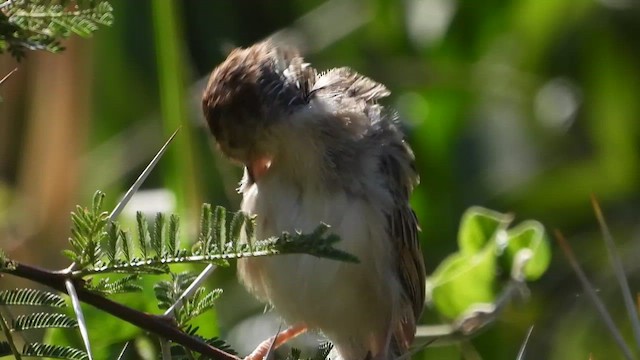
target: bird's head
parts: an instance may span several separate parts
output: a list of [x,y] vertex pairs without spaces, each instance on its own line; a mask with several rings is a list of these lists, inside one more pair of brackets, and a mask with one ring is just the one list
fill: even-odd
[[273,154],[277,129],[297,108],[306,104],[309,91],[315,78],[312,68],[308,67],[296,51],[277,47],[268,42],[262,42],[247,48],[233,50],[224,62],[213,70],[202,100],[204,114],[209,127],[221,151],[230,158],[244,164],[253,176],[258,176],[268,169]]

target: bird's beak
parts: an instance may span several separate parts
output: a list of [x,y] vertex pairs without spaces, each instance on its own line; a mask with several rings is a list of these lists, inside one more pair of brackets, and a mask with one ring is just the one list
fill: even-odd
[[271,157],[264,155],[250,155],[250,161],[246,165],[250,176],[255,183],[266,174],[269,169],[271,165],[271,161],[272,161]]

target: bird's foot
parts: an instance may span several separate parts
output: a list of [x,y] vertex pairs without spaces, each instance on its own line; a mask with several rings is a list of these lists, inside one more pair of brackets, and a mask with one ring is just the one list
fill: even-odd
[[244,358],[244,360],[262,360],[269,355],[269,352],[276,349],[282,345],[303,333],[307,331],[307,326],[300,324],[299,325],[295,325],[260,343],[256,348],[251,354]]

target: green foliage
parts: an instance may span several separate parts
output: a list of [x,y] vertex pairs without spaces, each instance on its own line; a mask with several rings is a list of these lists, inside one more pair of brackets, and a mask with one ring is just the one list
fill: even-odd
[[[186,333],[198,338],[210,345],[224,351],[229,354],[234,355],[238,355],[238,353],[227,343],[223,340],[217,337],[209,338],[203,338],[197,334],[199,329],[188,324],[185,329]],[[175,345],[171,347],[171,356],[173,360],[183,359],[185,360],[189,360],[193,359],[193,355],[189,354],[188,350],[183,347],[179,345]],[[203,360],[208,359],[208,357],[202,356],[198,358]]]
[[84,351],[74,348],[66,346],[55,345],[36,343],[29,343],[24,346],[22,353],[25,356],[33,357],[54,358],[74,360],[88,360],[89,356]]
[[304,253],[320,257],[324,257],[337,260],[357,263],[358,259],[354,256],[337,249],[331,246],[341,240],[338,236],[331,233],[327,235],[330,226],[326,224],[320,224],[312,233],[306,234],[297,231],[293,234],[285,232],[278,238],[270,239],[269,242],[273,242],[281,253]]
[[56,313],[47,313],[42,312],[38,313],[32,313],[25,315],[19,315],[12,323],[13,331],[20,331],[33,329],[52,328],[74,328],[78,326],[77,320],[71,318],[64,314]]
[[[171,315],[177,323],[186,333],[199,338],[207,343],[231,354],[237,354],[226,342],[216,337],[212,338],[204,338],[197,334],[198,328],[188,323],[196,317],[213,308],[216,301],[222,293],[222,289],[215,289],[212,291],[208,291],[203,287],[198,287],[194,294],[181,300],[181,297],[194,282],[198,275],[190,272],[183,272],[181,273],[171,273],[171,280],[158,282],[154,287],[154,292],[160,309],[167,310],[176,304],[180,305]],[[175,345],[171,347],[172,359],[191,359],[186,348],[179,345]]]
[[499,213],[491,210],[477,207],[472,207],[463,214],[458,234],[458,244],[461,253],[468,254],[472,254],[476,253],[482,249],[499,234],[499,230],[506,228],[513,219],[512,215]]
[[[15,317],[11,322],[10,329],[6,324],[4,316],[1,320],[7,341],[0,343],[0,356],[9,355],[31,357],[44,357],[66,359],[88,359],[86,352],[72,347],[46,344],[34,342],[25,344],[20,352],[14,344],[12,334],[37,329],[70,328],[77,328],[79,322],[65,314],[53,312],[33,312]],[[16,290],[0,291],[0,304],[6,306],[32,306],[58,308],[62,308],[67,305],[60,296],[45,291],[33,289],[14,289]],[[7,307],[6,312],[11,309]]]
[[[154,290],[158,303],[158,307],[164,310],[168,309],[174,304],[178,302],[180,297],[193,282],[198,275],[190,272],[177,273],[179,274],[171,273],[171,281],[161,281],[154,286]],[[208,293],[205,288],[201,287],[196,290],[193,296],[185,300],[181,307],[173,316],[180,325],[185,325],[194,318],[213,307],[215,301],[222,293],[222,289],[216,289]]]
[[8,51],[17,59],[24,57],[26,50],[44,50],[57,53],[63,49],[59,41],[74,34],[84,37],[89,37],[100,25],[110,26],[113,21],[112,8],[108,1],[78,0],[74,1],[32,0],[10,0],[0,3],[0,54]]
[[8,290],[0,291],[0,304],[3,305],[28,306],[44,306],[61,308],[67,306],[63,298],[56,294],[40,290],[24,288]]
[[493,303],[500,290],[498,279],[501,273],[510,274],[512,279],[516,281],[537,279],[546,271],[550,262],[550,250],[543,226],[537,221],[528,220],[511,229],[507,229],[514,217],[478,207],[472,207],[463,215],[459,230],[458,243],[460,250],[445,259],[427,281],[427,292],[430,300],[439,313],[448,318],[457,318],[470,309],[471,305]]
[[292,348],[290,352],[286,358],[286,360],[326,360],[333,347],[331,343],[326,342],[321,344],[312,357],[308,358],[302,358],[300,350],[296,348]]
[[[215,346],[233,351],[219,338],[204,338],[196,334],[197,329],[190,321],[213,308],[216,300],[223,292],[219,289],[208,291],[195,282],[197,275],[189,272],[173,273],[169,266],[173,264],[206,263],[227,266],[228,260],[242,257],[302,253],[339,260],[357,262],[356,258],[333,247],[339,238],[332,234],[328,234],[329,226],[322,224],[310,234],[294,233],[284,233],[280,236],[262,240],[255,239],[255,218],[240,212],[230,214],[222,207],[213,208],[208,204],[203,204],[198,239],[187,250],[179,238],[179,217],[174,215],[157,214],[151,225],[140,212],[136,217],[137,242],[103,209],[104,193],[97,191],[94,196],[90,207],[78,206],[71,216],[72,221],[70,247],[63,252],[75,263],[67,269],[56,274],[80,280],[79,285],[102,296],[143,290],[138,282],[144,274],[170,274],[171,280],[155,282],[154,290],[160,309],[173,309],[169,314],[185,332]],[[76,327],[79,323],[65,315],[53,313],[34,313],[16,318],[11,331]],[[11,305],[46,305],[60,307],[65,303],[58,295],[29,289],[17,289],[0,292],[0,304]],[[72,359],[85,357],[85,352],[75,349],[34,343],[24,348],[23,353],[35,356],[55,356]],[[174,358],[189,357],[189,349],[173,346]],[[11,353],[18,354],[14,346]]]
[[99,279],[97,283],[89,282],[86,283],[86,287],[91,290],[99,293],[103,295],[110,295],[134,292],[142,292],[142,286],[137,282],[141,279],[139,274],[132,274],[113,280],[108,277]]
[[551,250],[542,224],[536,221],[527,220],[507,231],[508,239],[507,245],[502,260],[503,268],[509,268],[516,260],[519,253],[530,257],[522,270],[526,279],[530,281],[539,279],[547,269],[551,258]]
[[[104,198],[104,194],[100,192],[96,192],[90,209],[77,206],[76,211],[71,213],[72,221],[71,235],[69,242],[72,248],[63,252],[68,257],[76,263],[77,267],[83,268],[97,263],[103,254],[100,245],[107,237],[106,227],[108,222],[109,216],[107,212],[101,210]],[[117,241],[119,234],[110,232],[110,241]],[[111,255],[115,258],[115,254],[108,254],[107,256]],[[115,242],[113,248],[115,249]]]
[[[227,210],[217,206],[214,212],[208,204],[203,205],[198,241],[189,249],[182,247],[179,237],[179,220],[177,216],[171,215],[167,224],[165,214],[157,214],[151,230],[142,214],[136,214],[138,241],[134,244],[127,231],[120,229],[117,223],[108,221],[109,216],[107,212],[102,211],[103,193],[97,191],[90,209],[78,207],[72,215],[72,235],[70,239],[71,248],[63,253],[76,263],[74,275],[81,276],[106,273],[123,273],[150,274],[169,273],[169,264],[194,263],[212,263],[222,266],[228,266],[227,260],[250,256],[262,256],[291,253],[306,253],[316,256],[345,261],[358,261],[353,256],[333,247],[339,238],[333,234],[326,234],[330,227],[321,223],[316,230],[309,234],[296,233],[292,234],[287,233],[265,240],[257,240],[254,235],[255,219],[241,212],[233,213],[231,220],[227,222]],[[136,290],[132,283],[137,278],[132,277],[119,280],[119,284],[108,285],[110,280],[103,279],[96,286],[96,290],[109,292],[109,285],[119,292],[127,289]]]
[[6,255],[2,249],[0,249],[0,270],[6,269],[9,270],[13,269],[15,265],[11,262],[11,260],[6,257]]

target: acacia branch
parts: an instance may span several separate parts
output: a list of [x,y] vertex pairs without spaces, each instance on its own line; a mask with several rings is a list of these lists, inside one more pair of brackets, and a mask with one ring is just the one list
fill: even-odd
[[214,347],[195,337],[189,335],[181,330],[168,318],[139,311],[125,306],[88,290],[84,286],[83,279],[74,278],[68,274],[56,272],[12,261],[12,267],[3,269],[4,272],[42,284],[61,292],[66,293],[65,281],[70,278],[76,287],[78,298],[82,301],[140,328],[155,334],[163,338],[179,344],[189,349],[217,360],[238,360],[238,357]]

